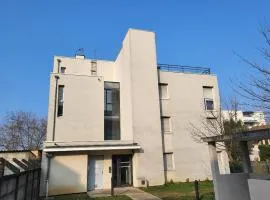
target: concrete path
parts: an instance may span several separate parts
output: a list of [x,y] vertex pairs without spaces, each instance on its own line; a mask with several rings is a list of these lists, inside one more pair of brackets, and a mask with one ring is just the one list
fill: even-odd
[[[117,195],[125,195],[129,197],[134,200],[161,200],[161,199],[151,194],[145,192],[137,188],[129,187],[125,187],[121,188],[115,188],[114,190],[114,194]],[[110,190],[96,190],[94,191],[87,192],[90,197],[99,197],[110,196]]]

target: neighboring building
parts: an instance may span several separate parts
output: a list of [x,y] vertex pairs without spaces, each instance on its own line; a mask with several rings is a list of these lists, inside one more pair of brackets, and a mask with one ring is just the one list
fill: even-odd
[[111,188],[111,177],[116,187],[126,185],[141,187],[165,184],[165,180],[180,181],[211,178],[209,155],[207,145],[195,143],[190,134],[190,123],[201,125],[201,117],[207,112],[219,109],[219,93],[216,75],[210,74],[209,68],[189,67],[157,64],[155,35],[153,32],[130,29],[125,37],[120,51],[115,61],[95,60],[86,59],[82,54],[74,57],[55,57],[53,71],[50,78],[50,88],[47,138],[45,142],[42,167],[43,179],[41,183],[43,194],[54,195],[60,194],[85,192],[89,190]]
[[234,119],[241,120],[245,126],[246,125],[249,129],[250,128],[257,126],[261,126],[266,124],[264,112],[260,111],[235,111],[237,112],[230,110],[222,110],[224,119],[228,120],[228,119],[232,118]]
[[[266,125],[265,117],[264,112],[260,111],[235,111],[237,112],[230,110],[224,110],[222,111],[224,119],[227,120],[231,118],[234,119],[241,120],[246,127],[250,129],[256,127],[258,127]],[[268,143],[268,141],[262,140],[264,141],[260,141],[258,144],[254,144],[254,146],[250,155],[250,157],[251,161],[260,160],[259,153],[258,145]]]

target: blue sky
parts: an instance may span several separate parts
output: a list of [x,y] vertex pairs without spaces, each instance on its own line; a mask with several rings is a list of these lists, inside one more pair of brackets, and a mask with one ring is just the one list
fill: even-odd
[[65,0],[27,1],[15,1],[9,0],[0,2],[0,67],[1,71],[0,84],[1,95],[0,102],[0,118],[6,111],[19,110],[33,111],[42,117],[47,115],[49,79],[49,74],[52,68],[53,55],[73,56],[77,48],[84,48],[87,58],[92,56],[95,49],[98,58],[114,60],[119,50],[123,38],[128,28],[135,28],[156,31],[158,63],[163,63],[211,67],[212,72],[218,76],[220,91],[223,97],[233,95],[230,80],[240,80],[245,81],[249,68],[233,53],[235,51],[248,58],[260,62],[262,58],[258,55],[257,48],[262,47],[264,42],[258,31],[261,24],[270,20],[270,1],[253,1],[249,0],[237,1],[189,1],[179,0],[175,1],[141,0],[132,1],[116,0],[104,0],[73,1]]

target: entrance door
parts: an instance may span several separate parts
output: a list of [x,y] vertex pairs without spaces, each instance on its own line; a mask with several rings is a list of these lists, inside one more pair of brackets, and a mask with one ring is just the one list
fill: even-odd
[[104,157],[102,156],[89,156],[88,159],[88,190],[101,189],[103,189],[103,181]]
[[114,182],[114,185],[119,187],[124,186],[128,186],[132,185],[132,156],[130,155],[114,155],[112,158],[113,174],[112,174]]

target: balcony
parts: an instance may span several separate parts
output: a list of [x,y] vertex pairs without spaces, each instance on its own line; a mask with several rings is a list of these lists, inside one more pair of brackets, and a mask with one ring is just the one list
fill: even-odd
[[198,67],[184,66],[178,65],[162,64],[158,64],[157,68],[162,71],[173,72],[182,73],[186,73],[203,74],[211,74],[210,68]]

